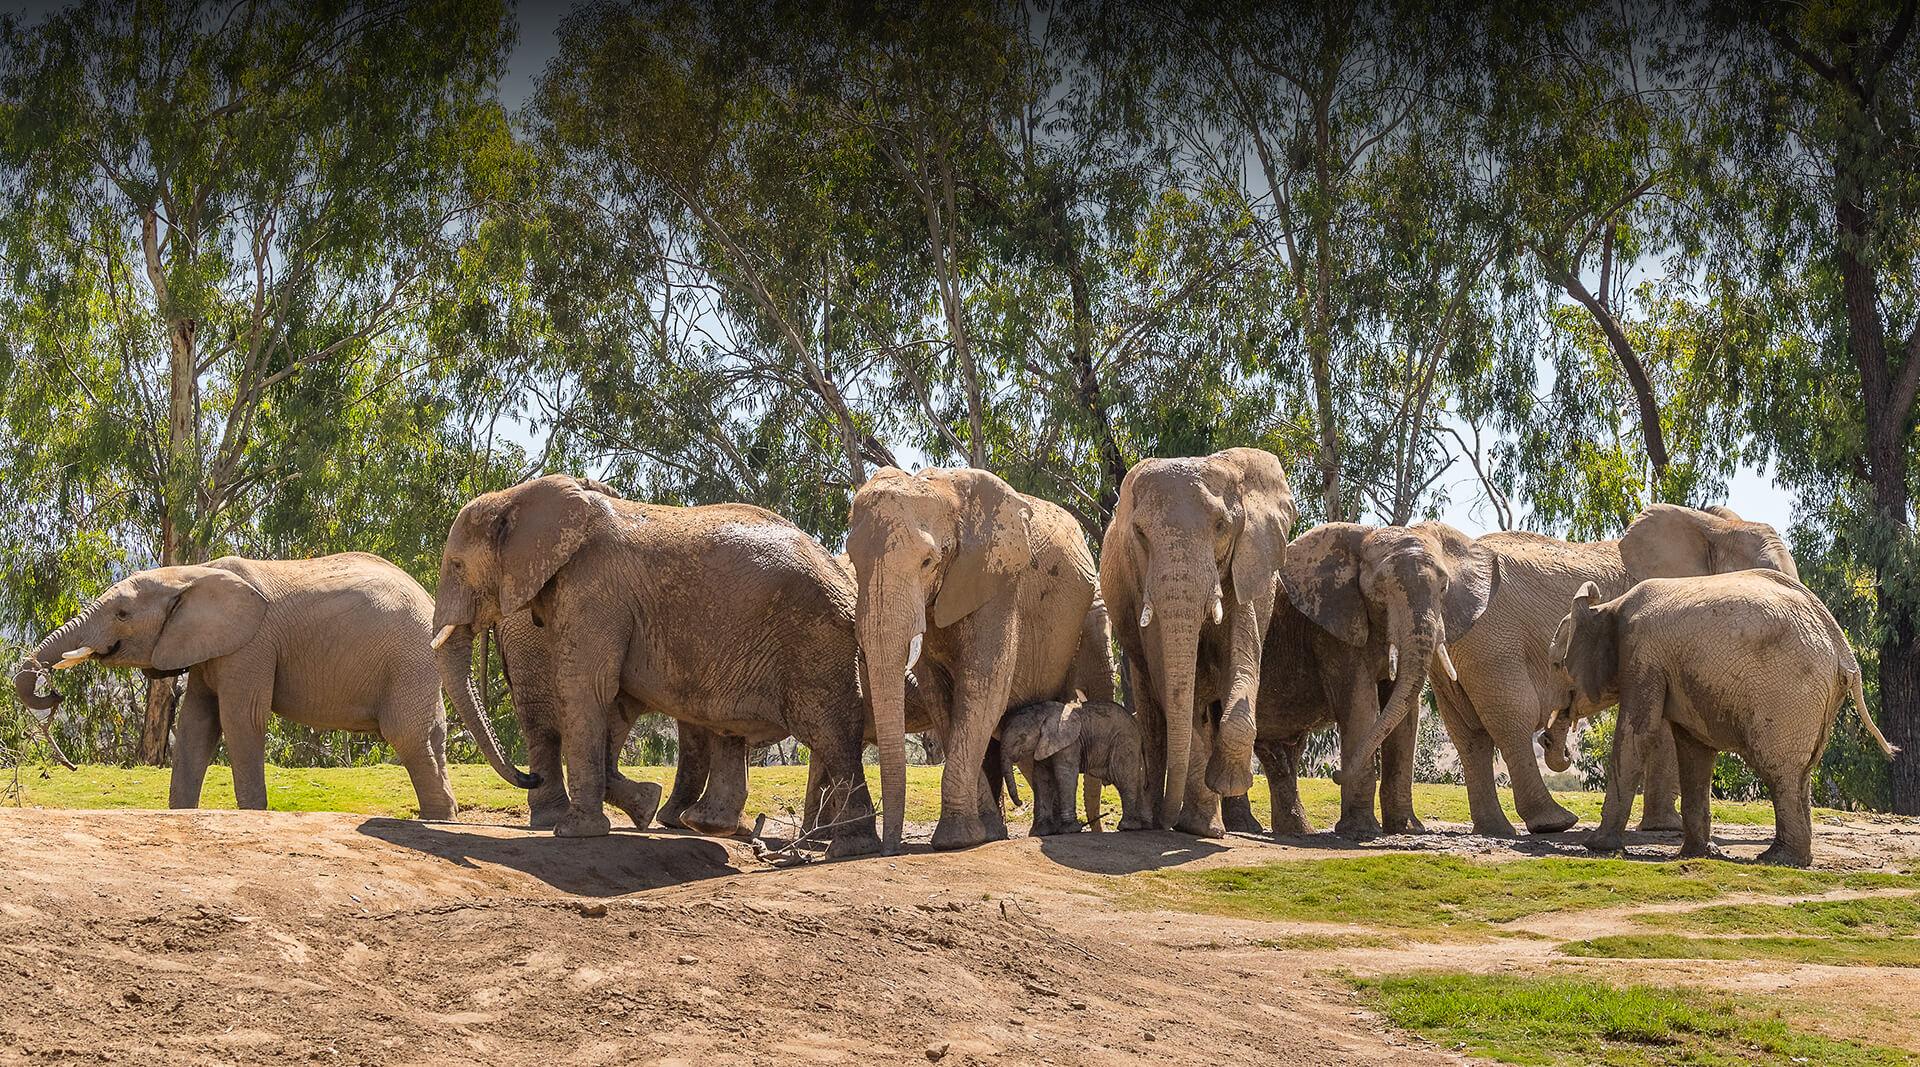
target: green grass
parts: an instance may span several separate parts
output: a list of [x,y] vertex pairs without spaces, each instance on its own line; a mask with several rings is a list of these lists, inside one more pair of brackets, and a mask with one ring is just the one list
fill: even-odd
[[1333,951],[1337,950],[1393,947],[1405,943],[1403,938],[1365,934],[1299,933],[1269,938],[1256,939],[1250,942],[1255,946],[1282,951]]
[[1721,905],[1675,912],[1658,912],[1636,917],[1636,922],[1646,926],[1721,934],[1796,934],[1834,937],[1857,936],[1898,937],[1920,936],[1920,896],[1879,896],[1856,899],[1800,902],[1789,904],[1743,904]]
[[[418,811],[407,776],[400,766],[384,764],[349,768],[268,768],[269,806],[275,810],[326,811],[411,816]],[[52,766],[19,770],[27,805],[66,808],[166,808],[168,769],[85,765],[76,773]],[[501,780],[485,765],[463,764],[451,768],[455,793],[463,807],[512,812],[525,810],[524,794]],[[754,768],[750,775],[749,815],[761,811],[777,815],[787,806],[798,807],[804,789],[805,767]],[[1464,788],[1458,785],[1415,785],[1415,811],[1421,818],[1454,823],[1471,822]],[[932,822],[938,815],[940,767],[909,767],[908,821]],[[1302,779],[1298,785],[1308,816],[1320,829],[1330,829],[1339,816],[1338,786],[1326,779]],[[1718,803],[1714,818],[1726,824],[1770,824],[1771,807],[1763,803]],[[202,806],[231,807],[233,802],[229,769],[218,765],[209,770]],[[1598,819],[1601,793],[1558,793],[1559,800],[1590,824]],[[627,767],[628,776],[668,784],[673,777],[672,767]],[[1271,820],[1265,784],[1258,782],[1251,795],[1252,809],[1264,825]],[[867,767],[869,786],[878,797],[878,768]],[[1106,808],[1117,811],[1117,793],[1108,789]],[[0,797],[10,788],[10,779],[0,776]],[[1022,783],[1023,800],[1030,793]]]
[[1905,937],[1850,936],[1836,937],[1772,936],[1736,937],[1694,937],[1673,934],[1615,935],[1561,944],[1560,951],[1576,957],[1628,959],[1761,960],[1837,965],[1920,967],[1920,939]]
[[1461,932],[1491,933],[1492,926],[1542,913],[1680,901],[1704,901],[1735,892],[1802,895],[1842,888],[1876,888],[1920,885],[1915,875],[1845,874],[1700,860],[1661,863],[1549,857],[1481,864],[1455,856],[1384,854],[1359,857],[1274,863],[1257,866],[1151,872],[1129,877],[1133,903],[1267,920],[1345,923],[1391,929],[1450,929]]
[[1762,1013],[1751,998],[1735,999],[1707,993],[1640,986],[1617,986],[1576,978],[1437,974],[1410,974],[1354,981],[1363,998],[1394,1025],[1473,1056],[1514,1064],[1692,1065],[1813,1063],[1846,1067],[1853,1065],[1913,1063],[1915,1058],[1904,1051],[1820,1036],[1791,1026],[1779,1013]]

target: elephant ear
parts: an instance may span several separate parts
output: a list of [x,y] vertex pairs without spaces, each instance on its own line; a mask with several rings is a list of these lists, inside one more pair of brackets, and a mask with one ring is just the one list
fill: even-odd
[[1595,605],[1600,595],[1596,583],[1586,582],[1573,599],[1570,614],[1565,618],[1566,638],[1560,658],[1568,675],[1573,679],[1577,696],[1590,701],[1609,691],[1618,672],[1618,633],[1613,612],[1605,605]]
[[1442,559],[1448,572],[1447,585],[1441,604],[1442,618],[1446,638],[1450,643],[1464,637],[1485,612],[1498,590],[1501,580],[1499,557],[1491,548],[1442,523],[1424,523],[1421,527],[1437,534]]
[[500,611],[505,616],[523,610],[592,534],[601,520],[612,513],[607,496],[583,487],[577,479],[564,476],[550,476],[530,481],[511,491],[512,502],[495,517],[490,533],[500,565]]
[[1572,616],[1569,614],[1561,619],[1557,626],[1549,647],[1548,661],[1551,666],[1564,666],[1570,645],[1573,625]]
[[933,605],[933,626],[944,629],[973,613],[1005,588],[1007,582],[1030,563],[1034,553],[1031,542],[1031,505],[1000,478],[984,471],[967,470],[953,475],[962,512],[958,517],[955,545]]
[[1272,591],[1280,567],[1284,565],[1289,535],[1297,516],[1296,506],[1279,459],[1271,453],[1257,448],[1235,448],[1215,455],[1215,460],[1226,460],[1238,469],[1238,528],[1232,549],[1230,573],[1236,600],[1242,603],[1257,603]]
[[1367,527],[1349,523],[1330,523],[1312,529],[1288,546],[1281,572],[1282,582],[1291,605],[1312,622],[1342,642],[1357,647],[1365,644],[1370,634],[1368,607],[1359,582],[1359,546],[1369,531]]
[[1631,523],[1619,544],[1622,560],[1634,581],[1660,577],[1681,577],[1714,573],[1716,539],[1729,531],[1730,523],[1728,517],[1678,505],[1662,503],[1650,506]]
[[1035,759],[1045,759],[1079,742],[1084,719],[1079,705],[1056,702],[1048,706],[1048,712],[1042,719],[1041,737],[1035,755]]
[[255,636],[267,610],[267,599],[258,589],[234,572],[208,567],[169,568],[168,582],[178,581],[179,589],[151,653],[151,667],[157,671],[177,671],[236,652]]

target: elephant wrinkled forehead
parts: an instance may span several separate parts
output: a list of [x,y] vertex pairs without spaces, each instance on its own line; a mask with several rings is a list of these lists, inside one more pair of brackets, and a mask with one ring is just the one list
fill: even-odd
[[1150,459],[1141,464],[1135,477],[1134,493],[1137,501],[1159,504],[1202,502],[1214,507],[1225,506],[1216,470],[1205,458]]

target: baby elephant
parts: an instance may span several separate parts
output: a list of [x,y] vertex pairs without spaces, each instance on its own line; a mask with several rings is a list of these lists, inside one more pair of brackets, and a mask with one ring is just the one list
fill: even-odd
[[1648,747],[1659,730],[1671,730],[1678,757],[1685,856],[1711,856],[1709,789],[1717,752],[1737,752],[1767,787],[1775,805],[1776,838],[1759,860],[1802,867],[1811,861],[1810,779],[1841,706],[1850,693],[1870,734],[1890,756],[1894,751],[1871,720],[1864,700],[1860,668],[1839,626],[1818,598],[1798,582],[1772,570],[1748,570],[1716,575],[1643,581],[1616,599],[1596,605],[1597,586],[1583,586],[1557,631],[1549,658],[1568,675],[1576,698],[1604,706],[1617,700],[1620,707],[1600,827],[1585,842],[1596,851],[1618,851]]
[[1122,706],[1104,701],[1047,701],[1016,710],[1004,718],[999,733],[1003,777],[1011,784],[1014,766],[1018,765],[1033,787],[1034,801],[1033,837],[1080,831],[1075,798],[1076,782],[1084,772],[1088,779],[1087,800],[1089,822],[1096,830],[1100,828],[1099,801],[1102,782],[1112,782],[1120,794],[1122,809],[1119,830],[1145,829],[1149,827],[1141,736],[1136,721]]

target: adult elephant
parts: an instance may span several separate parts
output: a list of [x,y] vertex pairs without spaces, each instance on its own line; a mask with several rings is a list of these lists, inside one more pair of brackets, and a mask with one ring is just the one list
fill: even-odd
[[[1605,600],[1621,595],[1640,580],[1766,568],[1797,578],[1797,569],[1777,531],[1765,523],[1747,522],[1726,508],[1700,509],[1658,503],[1639,515],[1619,541],[1570,543],[1526,532],[1485,534],[1474,542],[1498,557],[1502,585],[1472,633],[1449,645],[1458,678],[1433,675],[1436,703],[1461,759],[1475,831],[1490,836],[1512,836],[1515,830],[1502,809],[1494,781],[1493,756],[1498,750],[1511,778],[1514,805],[1531,833],[1559,832],[1572,827],[1578,818],[1555,801],[1543,782],[1532,743],[1556,709],[1567,707],[1576,699],[1563,675],[1549,664],[1549,645],[1576,592],[1591,581]],[[1643,829],[1679,829],[1677,771],[1670,741],[1649,755]],[[1582,705],[1580,715],[1605,707]]]
[[442,680],[496,771],[509,781],[531,789],[542,782],[506,762],[480,709],[472,678],[471,650],[477,633],[522,610],[551,635],[561,753],[568,782],[568,809],[553,828],[559,836],[605,835],[606,751],[619,700],[752,743],[795,736],[808,745],[827,782],[837,785],[829,855],[852,855],[878,847],[860,763],[864,714],[856,683],[852,588],[829,554],[796,526],[763,509],[741,504],[677,507],[615,500],[568,477],[555,474],[469,501],[453,524],[444,551],[434,619]]
[[995,730],[1007,710],[1046,700],[1073,700],[1077,690],[1074,670],[1094,592],[1096,569],[1084,537],[1073,517],[1057,505],[1018,492],[990,471],[930,468],[913,475],[889,466],[876,472],[853,497],[847,549],[858,579],[857,633],[868,679],[880,759],[885,849],[899,849],[905,800],[906,673],[928,673],[926,693],[938,695],[928,714],[946,752],[940,816],[931,842],[936,849],[964,848],[1007,836],[999,799],[982,766]]
[[[1265,646],[1257,719],[1257,749],[1270,786],[1275,833],[1311,833],[1296,787],[1300,748],[1308,732],[1330,725],[1338,728],[1341,747],[1341,813],[1335,832],[1359,839],[1387,833],[1417,832],[1423,829],[1412,808],[1412,779],[1419,704],[1431,661],[1449,670],[1446,642],[1464,637],[1484,613],[1501,579],[1496,556],[1450,525],[1431,521],[1410,528],[1331,523],[1307,531],[1289,545],[1281,574],[1286,596],[1278,599]],[[1244,798],[1226,803],[1223,812],[1228,830],[1259,832]],[[1381,817],[1374,814],[1377,782]]]
[[374,555],[349,553],[304,560],[270,561],[227,556],[205,564],[144,570],[121,580],[40,643],[15,672],[16,692],[27,707],[49,713],[62,698],[35,693],[47,665],[60,670],[90,661],[113,667],[139,668],[151,676],[188,674],[178,713],[168,804],[174,808],[197,808],[207,767],[225,738],[239,808],[266,808],[265,743],[270,712],[315,729],[378,733],[409,772],[423,817],[445,819],[457,810],[446,769],[446,723],[429,639],[433,601],[405,571]]
[[[1122,481],[1115,513],[1106,531],[1100,565],[1100,587],[1129,670],[1130,690],[1146,744],[1148,791],[1155,802],[1154,825],[1206,836],[1220,836],[1219,797],[1243,795],[1249,789],[1265,638],[1276,600],[1279,570],[1297,511],[1279,458],[1259,448],[1233,448],[1202,458],[1150,459],[1135,465]],[[1222,709],[1216,726],[1209,708],[1217,701]]]

